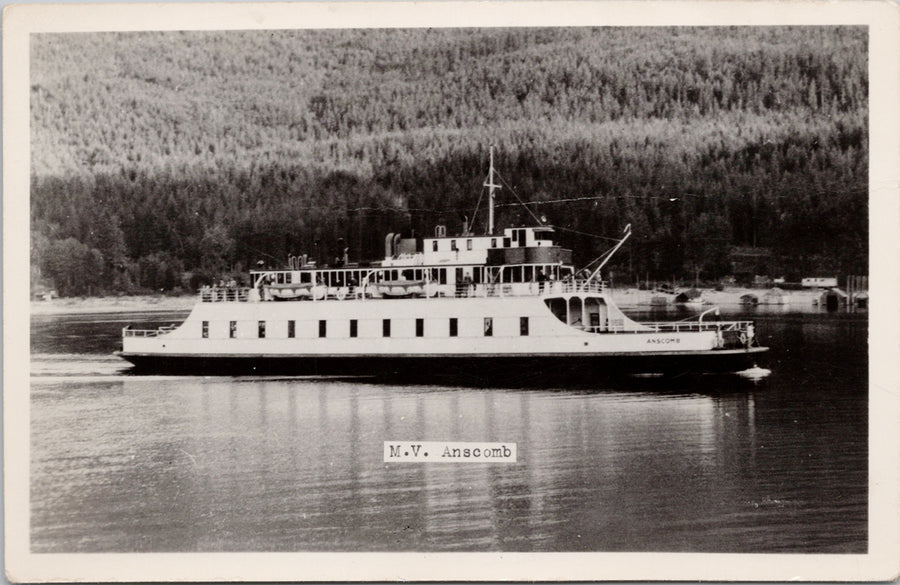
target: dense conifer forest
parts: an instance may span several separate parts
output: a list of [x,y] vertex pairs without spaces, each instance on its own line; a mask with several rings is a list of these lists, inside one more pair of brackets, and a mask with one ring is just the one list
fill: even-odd
[[[342,237],[353,259],[378,259],[385,233],[400,231],[428,236],[439,223],[458,233],[479,202],[492,143],[505,185],[499,193],[499,227],[534,222],[517,197],[554,227],[582,265],[604,250],[628,222],[635,236],[613,265],[617,282],[697,277],[711,282],[736,271],[730,255],[737,247],[767,250],[757,273],[784,276],[866,274],[868,225],[867,36],[864,27],[453,29],[237,32],[40,34],[31,41],[31,278],[71,295],[190,288],[264,261],[278,266],[299,252],[333,260]],[[485,230],[484,201],[474,227]]]

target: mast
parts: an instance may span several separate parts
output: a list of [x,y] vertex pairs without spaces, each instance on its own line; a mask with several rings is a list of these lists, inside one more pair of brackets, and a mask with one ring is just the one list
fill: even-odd
[[493,235],[494,229],[494,208],[495,190],[501,188],[501,186],[494,183],[494,146],[491,144],[490,151],[490,164],[489,175],[484,185],[489,188],[489,203],[488,208],[489,212],[488,225],[488,235]]

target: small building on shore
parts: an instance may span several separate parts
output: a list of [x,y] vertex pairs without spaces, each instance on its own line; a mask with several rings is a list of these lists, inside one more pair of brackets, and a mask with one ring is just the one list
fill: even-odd
[[55,298],[59,296],[57,291],[44,286],[39,286],[34,288],[31,292],[31,300],[36,301],[50,301]]
[[691,288],[678,294],[674,299],[676,303],[684,303],[694,301],[700,299],[702,295],[701,291],[695,288]]
[[808,277],[802,278],[801,283],[802,287],[807,288],[833,288],[838,286],[838,279],[835,277]]
[[756,294],[748,293],[741,295],[739,304],[749,306],[755,306],[759,304],[759,299]]
[[785,292],[778,288],[774,288],[767,291],[763,294],[760,304],[771,305],[782,305],[787,304],[788,300]]

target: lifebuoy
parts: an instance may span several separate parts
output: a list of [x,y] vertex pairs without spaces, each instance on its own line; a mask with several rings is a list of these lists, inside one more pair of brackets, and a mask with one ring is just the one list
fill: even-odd
[[742,332],[740,335],[740,341],[742,345],[747,346],[748,344],[748,339],[746,333]]
[[343,300],[346,298],[348,291],[347,287],[340,287],[337,291],[336,296],[338,300]]

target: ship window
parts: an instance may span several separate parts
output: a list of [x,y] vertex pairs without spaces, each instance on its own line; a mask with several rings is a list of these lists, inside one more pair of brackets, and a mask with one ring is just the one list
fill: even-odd
[[207,321],[202,321],[202,338],[208,338],[209,336],[209,322]]
[[457,251],[457,241],[455,240],[451,240],[451,251]]
[[417,318],[415,323],[416,333],[416,337],[424,337],[424,319],[420,318]]
[[458,318],[449,318],[449,336],[454,337],[458,335]]
[[446,268],[442,268],[438,270],[439,276],[439,284],[443,285],[447,284],[447,270]]
[[308,272],[301,272],[300,275],[300,283],[310,283],[311,281],[311,274]]
[[526,316],[520,318],[520,336],[529,336],[529,318]]
[[237,328],[237,322],[235,321],[230,321],[229,324],[229,337],[232,338],[236,338]]
[[435,239],[432,243],[432,250],[433,252],[437,252],[438,250],[438,241],[436,240]]
[[497,246],[497,239],[495,238],[491,238],[491,248],[496,248]]
[[493,321],[491,317],[484,317],[484,336],[492,336],[493,332]]
[[467,239],[466,244],[468,252],[469,250],[470,252],[473,248],[473,243],[471,239]]
[[383,319],[382,326],[383,337],[390,337],[391,333],[391,323],[390,319]]
[[261,338],[265,338],[266,336],[266,322],[264,321],[258,321],[258,337]]
[[295,336],[295,321],[293,320],[289,320],[287,326],[287,337],[290,338],[294,338]]
[[323,338],[327,336],[327,320],[318,320],[318,337]]
[[509,237],[504,237],[503,240],[503,246],[507,248],[511,246],[511,242]]
[[525,282],[534,282],[534,266],[525,266],[524,269],[524,278]]
[[356,319],[352,319],[351,321],[350,319],[350,329],[349,334],[351,338],[356,338],[358,335],[358,322]]

